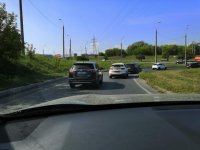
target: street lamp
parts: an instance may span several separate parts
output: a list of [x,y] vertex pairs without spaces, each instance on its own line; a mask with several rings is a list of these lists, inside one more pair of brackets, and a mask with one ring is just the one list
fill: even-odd
[[[157,43],[158,39],[157,41],[158,35],[157,37],[158,32],[157,31],[157,26],[156,28],[156,32],[155,35],[156,33],[155,39],[156,37],[155,42],[155,63],[157,63]],[[160,21],[156,23],[158,24],[162,23],[160,22]]]
[[122,60],[122,47],[123,49],[122,40],[124,39],[124,35],[121,39],[120,47],[121,49],[121,62]]
[[68,33],[67,36],[68,37],[70,38],[69,41],[69,58],[73,57],[72,56],[71,43],[71,39],[70,35]]
[[185,39],[185,65],[187,65],[187,30],[189,29],[189,25],[186,25]]
[[63,36],[62,34],[63,40],[63,58],[65,58],[65,40],[64,27],[64,22],[61,20],[63,19],[59,19],[63,24],[63,29],[62,27],[63,31]]

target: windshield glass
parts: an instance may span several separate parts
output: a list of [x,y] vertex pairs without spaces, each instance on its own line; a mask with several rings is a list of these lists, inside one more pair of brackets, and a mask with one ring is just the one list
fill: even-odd
[[149,101],[158,103],[161,101],[169,101],[196,100],[200,93],[200,23],[199,0],[183,1],[163,0],[77,0],[0,0],[0,114],[8,113],[39,106],[40,105],[54,105],[59,103],[66,104],[92,104],[99,105],[105,103],[126,103],[145,102]]

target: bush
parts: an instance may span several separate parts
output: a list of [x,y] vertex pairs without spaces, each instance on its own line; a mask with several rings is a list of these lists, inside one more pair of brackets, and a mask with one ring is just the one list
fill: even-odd
[[76,59],[78,61],[89,61],[89,58],[88,58],[84,56],[77,56]]

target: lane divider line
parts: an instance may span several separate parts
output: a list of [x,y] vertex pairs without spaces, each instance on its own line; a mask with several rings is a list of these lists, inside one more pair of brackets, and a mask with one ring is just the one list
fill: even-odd
[[139,82],[135,79],[133,79],[138,86],[142,89],[148,94],[152,94],[152,92],[151,92],[138,83]]

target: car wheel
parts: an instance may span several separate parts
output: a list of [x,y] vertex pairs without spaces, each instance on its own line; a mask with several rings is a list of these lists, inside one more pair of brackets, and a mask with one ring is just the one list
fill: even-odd
[[110,78],[112,78],[111,74],[109,77]]
[[70,88],[75,88],[75,84],[70,83]]
[[100,84],[100,81],[96,81],[98,82],[94,82],[93,84],[95,88],[98,88]]
[[103,82],[103,77],[100,81],[100,84],[104,83]]

